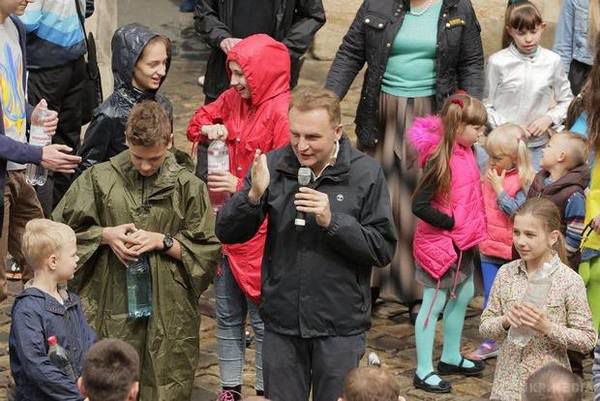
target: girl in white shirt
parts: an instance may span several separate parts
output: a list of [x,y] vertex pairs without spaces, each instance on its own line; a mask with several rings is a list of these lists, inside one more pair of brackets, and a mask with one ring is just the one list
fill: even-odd
[[488,123],[493,128],[509,122],[521,125],[526,130],[528,147],[531,154],[534,169],[538,172],[542,149],[548,141],[552,128],[559,128],[566,115],[567,108],[573,97],[570,86],[559,56],[555,53],[538,45],[545,27],[540,11],[534,4],[528,1],[513,1],[507,9],[505,21],[505,30],[503,39],[504,49],[490,56],[487,67],[487,96],[485,103],[488,114]]

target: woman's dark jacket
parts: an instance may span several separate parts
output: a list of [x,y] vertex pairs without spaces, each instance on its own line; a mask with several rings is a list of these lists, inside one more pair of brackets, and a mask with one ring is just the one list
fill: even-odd
[[[87,130],[81,147],[79,151],[82,161],[77,171],[77,175],[95,164],[103,162],[127,149],[125,138],[125,130],[129,114],[134,105],[144,100],[156,100],[164,109],[172,122],[172,106],[169,100],[155,91],[142,91],[132,86],[132,82],[135,66],[148,42],[160,34],[150,30],[146,27],[138,24],[128,24],[118,29],[113,36],[111,44],[112,52],[112,67],[115,91],[94,111],[94,115]],[[171,62],[170,55],[167,64],[167,72]]]
[[[409,0],[364,0],[338,51],[328,74],[325,87],[334,91],[341,99],[345,96],[354,79],[366,62],[367,68],[355,120],[358,139],[362,147],[373,147],[382,137],[383,133],[379,125],[378,110],[381,85],[393,41],[402,24],[405,14],[409,8]],[[470,0],[443,0],[438,24],[436,69],[437,73],[435,106],[439,109],[447,97],[460,89],[480,99],[483,91],[483,69],[484,63],[480,27]]]

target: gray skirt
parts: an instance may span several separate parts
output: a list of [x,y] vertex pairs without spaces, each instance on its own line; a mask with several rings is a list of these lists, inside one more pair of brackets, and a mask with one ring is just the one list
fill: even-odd
[[[461,266],[456,279],[456,284],[459,285],[473,275],[474,269],[475,247],[463,252],[461,263]],[[416,279],[423,287],[430,288],[436,288],[438,284],[438,281],[432,277],[418,264],[416,264]],[[454,285],[455,276],[457,269],[457,264],[453,264],[450,268],[440,279],[439,288],[442,289],[451,289]]]
[[374,270],[372,278],[372,286],[381,288],[380,294],[384,299],[409,303],[422,298],[422,288],[415,279],[415,265],[412,253],[412,242],[417,218],[412,213],[412,197],[421,173],[417,160],[416,150],[410,145],[407,135],[407,129],[413,124],[413,118],[433,114],[434,97],[409,98],[393,96],[382,92],[379,99],[379,118],[380,128],[383,133],[383,139],[375,147],[361,150],[370,155],[380,162],[385,173],[391,198],[392,211],[397,231],[398,240],[395,255],[390,265],[384,268]]

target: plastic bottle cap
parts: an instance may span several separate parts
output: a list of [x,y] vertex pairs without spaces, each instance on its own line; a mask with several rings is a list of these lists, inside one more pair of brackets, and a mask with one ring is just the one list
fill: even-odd
[[57,345],[57,340],[56,336],[53,336],[49,337],[47,341],[50,346],[54,346]]

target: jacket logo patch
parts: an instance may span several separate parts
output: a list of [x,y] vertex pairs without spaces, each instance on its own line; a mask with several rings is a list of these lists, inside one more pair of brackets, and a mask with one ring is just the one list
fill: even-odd
[[344,199],[344,198],[343,194],[338,194],[336,195],[336,199],[338,202],[342,202]]
[[450,20],[449,20],[446,25],[447,28],[452,28],[458,26],[465,26],[466,24],[464,20],[460,18],[454,18]]

